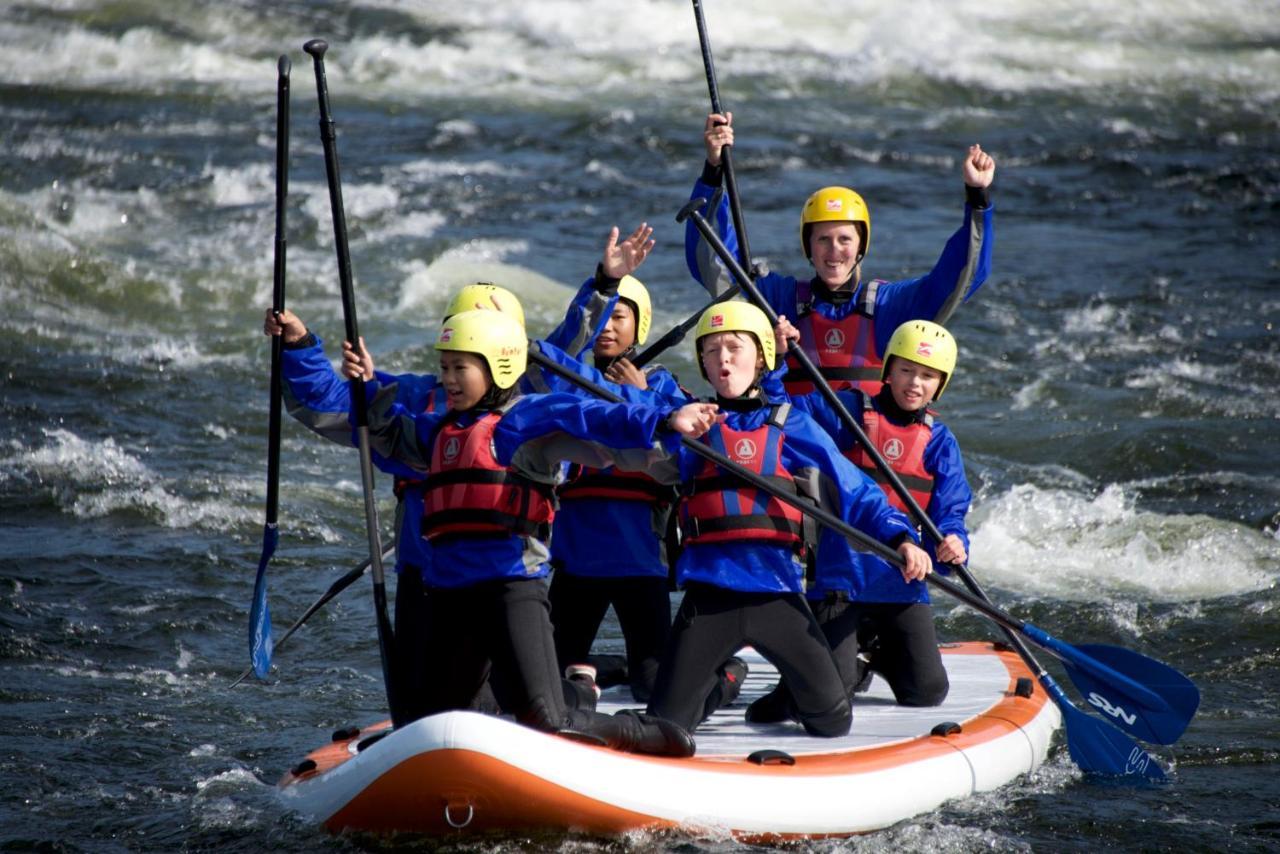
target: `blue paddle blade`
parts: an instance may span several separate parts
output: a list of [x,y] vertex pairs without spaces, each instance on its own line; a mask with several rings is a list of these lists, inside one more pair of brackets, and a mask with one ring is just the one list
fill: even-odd
[[[1199,704],[1200,692],[1191,680],[1173,668],[1149,657],[1125,648],[1109,645],[1087,644],[1075,648],[1089,658],[1083,661],[1090,666],[1081,666],[1079,661],[1063,660],[1067,673],[1086,701],[1114,724],[1138,739],[1158,744],[1172,744],[1180,738],[1194,716]],[[1136,683],[1161,700],[1160,704],[1148,703],[1144,695],[1132,692],[1125,681]],[[1122,675],[1123,679],[1110,678],[1113,673]],[[1092,663],[1103,665],[1101,670]]]
[[270,669],[273,645],[270,614],[266,597],[266,568],[278,544],[278,530],[276,525],[268,524],[264,526],[263,539],[263,549],[257,572],[250,614],[249,641],[251,660],[254,673],[260,679],[265,679]]
[[1114,777],[1135,777],[1150,782],[1161,782],[1166,779],[1163,769],[1142,747],[1114,727],[1077,709],[1050,675],[1044,674],[1041,678],[1041,684],[1058,705],[1062,713],[1069,754],[1077,766],[1087,774]]

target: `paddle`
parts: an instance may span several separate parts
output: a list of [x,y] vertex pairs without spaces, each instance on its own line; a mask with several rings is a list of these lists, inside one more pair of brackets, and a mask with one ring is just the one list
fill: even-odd
[[[867,451],[881,473],[935,541],[941,541],[942,535],[907,490],[897,474],[886,462],[804,351],[798,348],[793,353],[823,397]],[[1186,718],[1179,729],[1176,716],[1171,723],[1158,718],[1157,725],[1149,724],[1145,718],[1127,713],[1124,706],[1118,706],[1108,701],[1106,692],[1093,685],[1088,691],[1081,686],[1082,695],[1087,693],[1089,702],[1100,710],[1112,716],[1116,724],[1142,739],[1164,744],[1171,743],[1180,736],[1198,704],[1198,691],[1194,692],[1196,701],[1187,708],[1188,699],[1180,693],[1180,714],[1185,712]],[[677,213],[677,223],[690,218],[742,288],[773,324],[778,323],[778,316],[760,293],[751,278],[732,255],[699,211],[705,201],[695,198]],[[1035,672],[1045,673],[1026,648],[1013,638],[1015,647]],[[974,589],[976,582],[966,572],[960,575]],[[1172,684],[1191,683],[1174,670],[1178,678],[1172,680]],[[1068,669],[1074,683],[1078,674]],[[1049,692],[1057,699],[1062,692]],[[974,592],[983,598],[979,587]]]
[[[732,218],[739,247],[739,258],[744,268],[750,268],[752,264],[747,235],[743,218],[732,160],[731,146],[727,145],[721,149],[721,164]],[[724,115],[720,100],[716,75],[701,0],[692,0],[707,84],[713,113]]]
[[[1019,620],[932,572],[926,580],[1003,626],[1022,634],[1069,665],[1067,672],[1074,680],[1079,673],[1088,680],[1089,690],[1097,694],[1099,701],[1133,719],[1129,724],[1139,726],[1156,743],[1172,743],[1184,731],[1198,705],[1199,693],[1191,681],[1174,669],[1138,653],[1116,647],[1093,645],[1086,652],[1058,639],[1034,625]],[[895,550],[846,524],[842,519],[800,497],[783,492],[766,479],[742,467],[705,444],[682,437],[683,446],[762,491],[795,508],[901,569],[904,561]],[[604,399],[621,403],[618,396],[530,348],[529,359]]]
[[[336,246],[346,337],[353,348],[359,348],[359,337],[336,142],[335,126],[330,112],[324,60],[328,45],[323,39],[312,39],[302,47],[313,59],[320,114],[320,135],[323,147]],[[375,499],[369,439],[365,384],[362,378],[350,380],[352,403],[355,416],[364,503],[364,510],[374,597],[375,613],[382,669],[389,705],[395,707],[390,669],[390,647],[393,637],[387,610],[387,599]]]
[[[731,216],[738,241],[740,259],[744,267],[752,267],[749,245],[732,159],[731,146],[723,146],[721,153],[721,164],[724,177],[724,188],[727,192]],[[718,114],[723,114],[714,64],[704,14],[700,0],[692,0],[712,112]],[[643,367],[659,354],[681,342],[687,333],[697,322],[704,308],[673,328],[630,361],[637,367]],[[731,298],[738,293],[739,288],[734,286],[712,301],[708,306]],[[719,193],[711,202],[711,209],[718,207]]]
[[[310,606],[306,610],[274,645],[276,651],[280,650],[291,636],[313,615],[329,601],[335,597],[367,572],[370,566],[370,560],[366,558],[363,562],[339,578]],[[252,665],[243,671],[227,688],[234,688],[244,680],[253,672]],[[381,555],[384,559],[393,553],[393,547],[388,549]]]
[[[278,335],[272,339],[271,352],[267,488],[262,550],[258,566],[251,605],[249,627],[250,668],[259,679],[264,679],[269,672],[273,650],[270,613],[267,601],[266,569],[278,545],[278,498],[281,427],[281,405],[282,338]],[[289,91],[291,62],[287,56],[281,55],[278,60],[276,149],[276,210],[273,285],[273,311],[277,317],[285,308],[286,227],[289,133]]]

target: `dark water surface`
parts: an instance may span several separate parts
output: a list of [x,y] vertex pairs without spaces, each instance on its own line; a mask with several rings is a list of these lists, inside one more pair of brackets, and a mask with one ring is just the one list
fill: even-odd
[[[276,4],[65,0],[47,4],[0,2],[0,742],[0,850],[431,850],[440,841],[329,836],[282,810],[272,791],[278,776],[335,728],[384,714],[370,594],[363,582],[323,610],[279,653],[273,681],[226,689],[247,662],[245,623],[263,523],[268,345],[258,328],[271,286],[275,60],[287,50],[295,65],[288,303],[334,344],[342,334],[331,228],[306,38],[325,36],[363,332],[383,368],[430,370],[429,331],[455,285],[483,277],[520,292],[535,332],[547,331],[596,260],[607,228],[648,219],[660,244],[640,274],[656,297],[658,330],[681,320],[705,300],[685,273],[675,216],[699,167],[706,94],[690,5],[682,2],[340,2]],[[1280,431],[1280,120],[1280,19],[1271,3],[949,3],[746,2],[708,4],[722,97],[740,129],[736,163],[754,251],[780,270],[798,271],[797,208],[812,188],[837,181],[858,187],[871,205],[875,234],[866,272],[888,278],[926,271],[961,217],[960,155],[975,140],[997,156],[997,245],[993,278],[953,320],[962,360],[942,413],[962,444],[977,497],[971,519],[974,567],[999,602],[1067,641],[1116,643],[1169,661],[1201,685],[1202,711],[1179,744],[1161,751],[1174,782],[1158,788],[1117,787],[1082,779],[1060,743],[1035,775],[863,839],[802,845],[801,850],[1280,849],[1280,655],[1280,482],[1274,474]],[[355,456],[285,424],[280,550],[272,565],[271,604],[279,631],[361,557],[365,539]],[[449,843],[450,850],[740,850],[728,840],[643,836],[614,841],[554,836]],[[936,607],[947,638],[990,637],[983,620],[943,600]],[[698,376],[686,346],[663,357],[688,383]]]

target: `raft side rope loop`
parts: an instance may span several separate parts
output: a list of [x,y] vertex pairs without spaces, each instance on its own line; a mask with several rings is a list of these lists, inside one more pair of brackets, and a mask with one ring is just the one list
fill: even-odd
[[468,826],[474,818],[474,805],[469,802],[465,804],[467,812],[465,818],[459,823],[454,821],[451,815],[451,810],[455,804],[446,801],[443,812],[445,821],[448,825],[455,829],[462,829]]

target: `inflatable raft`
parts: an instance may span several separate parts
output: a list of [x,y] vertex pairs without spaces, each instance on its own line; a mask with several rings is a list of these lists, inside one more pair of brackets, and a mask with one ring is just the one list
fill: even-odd
[[[360,730],[342,730],[283,777],[278,787],[286,803],[332,830],[401,831],[448,835],[459,832],[546,829],[612,834],[641,829],[680,828],[756,840],[849,835],[877,830],[933,809],[948,800],[999,787],[1036,768],[1044,759],[1061,714],[1014,653],[988,643],[965,643],[942,648],[952,688],[944,705],[927,709],[898,708],[882,679],[855,699],[853,732],[843,739],[809,738],[797,724],[746,724],[742,710],[777,681],[773,667],[748,649],[743,654],[751,669],[739,699],[696,730],[697,756],[686,759],[657,758],[623,753],[533,731],[505,719],[462,711],[432,716],[392,732],[386,722]],[[601,698],[600,711],[635,707],[625,689],[615,687]]]

